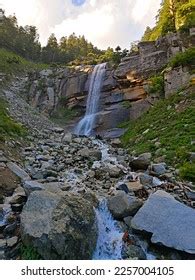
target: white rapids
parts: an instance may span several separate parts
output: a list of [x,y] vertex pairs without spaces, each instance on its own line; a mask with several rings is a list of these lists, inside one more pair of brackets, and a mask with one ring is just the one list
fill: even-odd
[[98,227],[98,236],[97,243],[95,251],[93,255],[93,260],[121,260],[122,258],[121,254],[122,248],[122,238],[123,234],[116,222],[113,218],[109,210],[108,209],[106,199],[102,199],[100,203],[98,208],[96,209],[95,209]]

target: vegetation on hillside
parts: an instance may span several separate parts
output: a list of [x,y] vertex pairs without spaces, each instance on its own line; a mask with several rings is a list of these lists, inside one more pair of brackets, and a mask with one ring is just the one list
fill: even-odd
[[195,47],[193,47],[188,49],[184,52],[177,53],[170,61],[169,64],[172,68],[180,66],[186,66],[190,67],[195,66]]
[[8,137],[24,136],[26,131],[24,127],[22,127],[22,125],[15,122],[9,115],[7,109],[7,104],[1,97],[0,99],[0,141],[3,141]]
[[157,39],[161,36],[165,35],[170,32],[174,32],[179,30],[184,31],[189,29],[190,28],[195,26],[195,0],[163,0],[161,4],[161,7],[156,18],[156,24],[154,28],[147,27],[145,32],[142,38],[142,41],[153,41]]
[[[164,160],[170,164],[174,165],[181,169],[181,175],[186,179],[195,180],[193,173],[188,168],[189,152],[195,152],[195,147],[193,144],[195,137],[195,115],[194,111],[195,101],[195,92],[191,89],[185,89],[175,94],[168,99],[161,100],[152,108],[140,118],[134,122],[126,124],[128,130],[125,134],[122,139],[125,147],[129,149],[130,152],[135,152],[135,154],[139,154],[147,152],[151,152],[156,158],[165,156]],[[194,165],[189,165],[192,170]]]
[[35,69],[40,69],[40,70],[48,67],[48,65],[38,63],[34,63],[23,58],[15,53],[2,48],[0,48],[0,72],[4,73],[5,74],[18,74],[23,72],[28,71]]
[[0,47],[13,52],[29,60],[37,62],[41,62],[49,64],[66,64],[70,63],[71,65],[88,64],[95,64],[103,62],[110,62],[115,64],[119,63],[121,58],[125,56],[128,52],[126,49],[122,51],[118,45],[115,50],[109,46],[107,50],[101,50],[96,47],[90,42],[88,42],[84,36],[76,36],[74,33],[69,36],[63,36],[59,42],[53,33],[49,36],[46,46],[42,48],[39,39],[39,35],[36,26],[28,26],[23,27],[18,25],[17,18],[14,16],[6,16],[4,11],[1,8],[0,11],[3,15],[1,21],[0,36],[1,40],[0,43]]

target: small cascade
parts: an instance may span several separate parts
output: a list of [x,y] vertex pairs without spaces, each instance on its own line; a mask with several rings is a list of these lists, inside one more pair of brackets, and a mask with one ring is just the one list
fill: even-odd
[[98,227],[98,238],[96,248],[93,256],[93,260],[118,260],[122,259],[121,253],[122,249],[122,238],[123,234],[116,222],[113,218],[107,207],[107,203],[106,199],[103,199],[100,203],[98,208],[96,209],[95,210],[97,219]]
[[82,135],[89,136],[91,135],[94,128],[95,123],[96,119],[96,115],[99,109],[100,94],[101,90],[102,82],[105,72],[106,68],[106,63],[96,65],[93,71],[90,82],[89,92],[87,100],[86,111],[84,118],[80,120],[75,129],[74,132],[77,135]]

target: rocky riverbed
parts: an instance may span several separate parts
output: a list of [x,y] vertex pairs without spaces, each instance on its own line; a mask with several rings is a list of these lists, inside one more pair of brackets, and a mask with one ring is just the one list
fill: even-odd
[[[29,134],[26,138],[26,144],[14,140],[6,142],[8,148],[0,150],[0,259],[21,259],[21,246],[35,249],[42,259],[147,259],[195,259],[195,235],[194,220],[195,208],[195,192],[192,184],[177,181],[177,170],[162,162],[156,164],[149,152],[135,157],[122,148],[120,140],[116,139],[106,141],[94,138],[80,137],[68,133],[64,134],[64,129],[57,127],[33,109],[20,97],[21,81],[19,80],[3,93],[8,102],[11,115],[17,120],[23,123],[29,130]],[[20,159],[16,159],[8,149],[19,147]]]
[[[106,199],[109,210],[120,228],[121,235],[121,258],[145,259],[150,250],[151,244],[155,244],[154,258],[167,258],[167,255],[162,253],[163,249],[168,250],[169,258],[175,258],[175,248],[177,253],[177,258],[193,258],[195,241],[194,216],[195,201],[194,192],[186,184],[176,181],[176,171],[164,163],[153,164],[151,160],[151,154],[147,153],[136,158],[129,155],[125,150],[120,147],[120,140],[116,139],[109,142],[105,142],[98,139],[74,136],[70,133],[64,135],[62,130],[56,127],[40,133],[38,137],[31,136],[30,146],[24,148],[22,153],[24,160],[23,166],[19,165],[8,158],[1,151],[1,170],[7,170],[17,176],[20,180],[11,197],[7,198],[1,206],[0,241],[1,258],[20,258],[19,248],[22,242],[27,246],[34,246],[43,259],[92,259],[98,237],[101,233],[98,229],[98,223],[93,209],[98,207],[98,201]],[[142,232],[152,234],[151,242],[149,237],[146,238],[147,242],[143,243],[143,238],[139,236]],[[173,248],[173,251],[166,248]]]

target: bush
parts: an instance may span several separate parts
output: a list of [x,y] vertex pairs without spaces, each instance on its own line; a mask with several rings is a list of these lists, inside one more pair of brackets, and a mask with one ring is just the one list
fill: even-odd
[[151,94],[158,93],[162,95],[164,92],[164,79],[162,75],[157,75],[159,76],[154,76],[149,79],[150,84],[149,85],[149,90],[148,88],[149,94]]
[[25,134],[25,130],[21,125],[17,123],[13,120],[11,118],[8,114],[7,112],[6,105],[7,105],[4,100],[0,98],[0,136],[1,134],[0,140],[2,141],[7,136],[22,136]]
[[179,53],[174,56],[171,60],[169,64],[172,68],[180,66],[191,66],[195,65],[195,48],[193,47],[188,49],[184,52]]
[[184,179],[194,182],[195,182],[195,163],[191,163],[187,162],[180,168],[180,176]]
[[37,252],[33,247],[29,246],[28,247],[23,244],[22,245],[20,249],[21,253],[20,252],[21,256],[21,259],[24,260],[41,260],[41,258],[39,254]]

